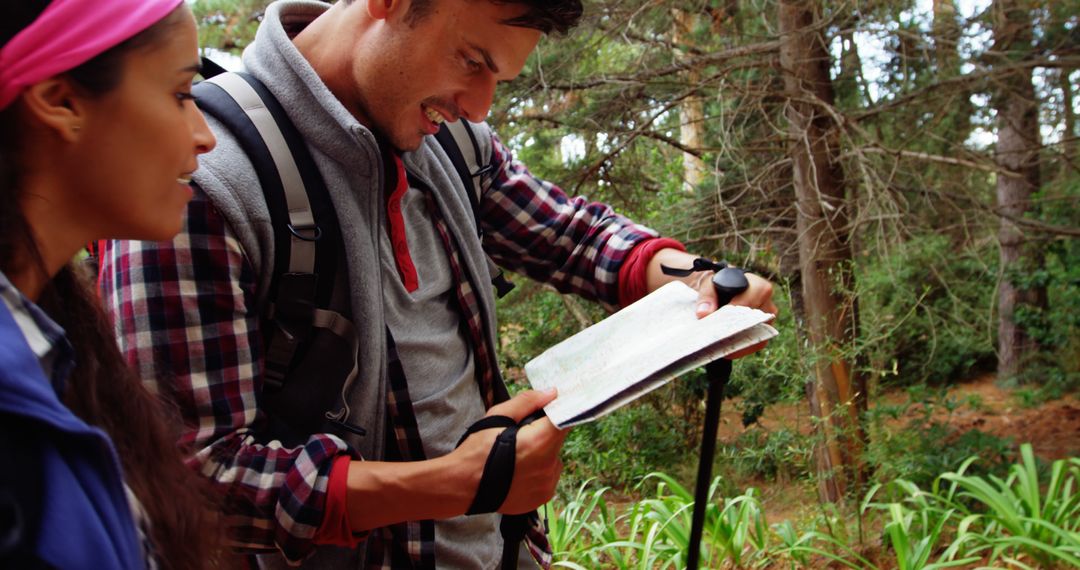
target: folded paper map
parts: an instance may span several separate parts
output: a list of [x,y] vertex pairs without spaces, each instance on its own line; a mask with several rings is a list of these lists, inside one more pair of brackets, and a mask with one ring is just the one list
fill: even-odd
[[554,346],[525,365],[525,371],[533,388],[539,390],[556,387],[559,396],[544,408],[549,419],[558,427],[563,428],[592,421],[664,385],[680,374],[777,335],[777,331],[766,323],[773,315],[754,309],[728,305],[701,319],[694,316],[698,293],[683,283],[678,281],[667,284],[622,310]]

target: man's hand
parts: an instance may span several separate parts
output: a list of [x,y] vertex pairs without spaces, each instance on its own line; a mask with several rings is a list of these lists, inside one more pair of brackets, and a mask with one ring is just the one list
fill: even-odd
[[[729,304],[759,309],[775,316],[778,311],[772,300],[772,293],[773,287],[770,282],[752,273],[744,273],[749,283],[747,290],[733,298]],[[716,290],[712,283],[713,271],[703,271],[689,277],[700,280],[695,286],[699,293],[696,309],[696,314],[699,319],[704,317],[718,309],[718,299]],[[769,341],[764,341],[733,353],[727,356],[728,359],[736,359],[759,351],[767,345]]]
[[[655,254],[649,263],[647,277],[648,288],[650,292],[673,280],[680,280],[698,291],[699,295],[696,306],[696,316],[702,318],[718,309],[718,298],[712,282],[714,271],[700,271],[681,278],[664,275],[660,268],[661,264],[671,267],[680,268],[691,268],[697,256],[674,249],[662,249]],[[733,298],[729,304],[759,309],[775,316],[778,311],[772,300],[773,286],[770,282],[752,273],[745,273],[749,284],[747,290]],[[766,341],[739,351],[727,357],[733,359],[759,351],[767,345]]]
[[[551,500],[563,468],[559,453],[568,432],[555,428],[548,418],[544,417],[520,429],[517,436],[514,476],[509,492],[498,512],[506,514],[517,514],[530,511]],[[519,423],[531,414],[556,398],[555,391],[538,392],[530,390],[521,393],[509,400],[491,408],[486,415],[501,415],[509,417]],[[495,439],[502,430],[490,429],[472,434],[459,449],[476,468],[476,485]],[[475,486],[471,489],[475,495]]]
[[[486,461],[496,437],[502,430],[493,428],[474,433],[450,454],[427,461],[398,462],[354,461],[349,464],[347,498],[349,521],[353,531],[359,532],[409,520],[442,519],[463,515],[474,500]],[[517,514],[531,511],[551,499],[562,470],[559,454],[567,432],[558,429],[545,417],[520,429],[517,435],[515,471],[510,490],[499,511],[508,514]],[[527,391],[489,410],[487,415],[504,415],[519,422],[555,398],[556,392]]]

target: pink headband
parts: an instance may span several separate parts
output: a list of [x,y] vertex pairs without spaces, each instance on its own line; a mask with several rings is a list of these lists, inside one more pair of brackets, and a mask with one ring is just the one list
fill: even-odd
[[4,109],[27,87],[65,71],[73,69],[139,33],[162,19],[184,0],[53,0],[37,19],[17,34],[0,49],[0,110]]

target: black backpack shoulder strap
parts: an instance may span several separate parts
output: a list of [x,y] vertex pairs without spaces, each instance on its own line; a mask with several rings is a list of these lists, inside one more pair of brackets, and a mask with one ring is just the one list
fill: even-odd
[[212,60],[206,57],[202,57],[199,73],[204,79],[209,79],[218,75],[223,74],[228,72],[223,66]]
[[[435,137],[450,159],[465,188],[473,214],[478,236],[483,240],[483,233],[480,223],[480,201],[483,190],[483,177],[492,171],[492,166],[482,159],[480,148],[473,129],[465,118],[452,123],[443,122]],[[502,298],[514,288],[514,284],[507,278],[501,268],[500,269],[488,255],[487,260],[492,279],[492,283],[496,290],[498,297]]]
[[[474,214],[474,218],[479,219],[479,203],[482,191],[482,176],[490,171],[490,165],[481,164],[480,151],[474,132],[466,120],[462,119],[452,123],[443,123],[435,136],[440,145],[449,157],[468,192],[468,198]],[[479,222],[477,221],[479,234]]]
[[269,294],[270,303],[264,319],[276,325],[267,331],[266,380],[270,388],[279,387],[284,381],[299,345],[307,339],[316,323],[318,307],[328,307],[334,285],[341,239],[339,226],[326,185],[304,140],[279,103],[264,85],[252,76],[242,73],[222,73],[197,84],[193,90],[200,108],[223,124],[235,137],[254,167],[265,197],[274,231],[274,265]]

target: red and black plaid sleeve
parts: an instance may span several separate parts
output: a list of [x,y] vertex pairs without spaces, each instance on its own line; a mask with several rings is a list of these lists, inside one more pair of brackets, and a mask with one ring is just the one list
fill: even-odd
[[490,164],[494,172],[491,186],[483,193],[480,209],[485,249],[499,265],[552,285],[561,292],[572,292],[600,302],[613,309],[618,308],[618,275],[621,265],[635,245],[643,240],[658,236],[654,230],[634,223],[613,211],[610,206],[580,197],[568,197],[562,189],[531,174],[492,133],[493,150]]
[[183,231],[171,242],[159,243],[118,241],[108,243],[102,253],[101,286],[105,303],[112,314],[123,354],[150,387],[168,401],[175,402],[184,424],[179,444],[194,451],[188,464],[209,478],[225,498],[231,541],[243,549],[264,550],[279,548],[288,559],[299,560],[315,548],[311,541],[323,518],[330,469],[334,458],[348,451],[346,443],[332,435],[314,434],[301,446],[289,448],[259,435],[264,420],[258,406],[261,383],[261,340],[254,300],[256,283],[252,268],[223,217],[211,206],[202,192],[196,190]]

